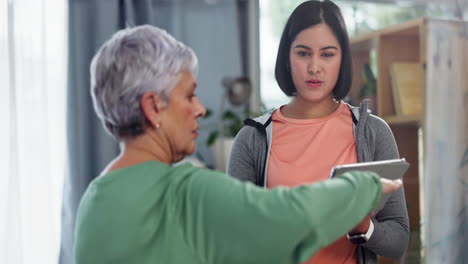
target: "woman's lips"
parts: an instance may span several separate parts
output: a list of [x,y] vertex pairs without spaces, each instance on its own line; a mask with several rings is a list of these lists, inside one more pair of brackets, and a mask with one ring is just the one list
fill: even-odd
[[306,81],[306,83],[309,87],[314,88],[320,87],[323,83],[322,81],[318,80],[308,80],[310,81]]

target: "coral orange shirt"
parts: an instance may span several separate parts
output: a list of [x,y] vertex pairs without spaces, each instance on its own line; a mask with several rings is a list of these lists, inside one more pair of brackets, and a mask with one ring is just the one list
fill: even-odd
[[[325,117],[316,119],[294,119],[285,117],[279,110],[275,111],[272,117],[273,126],[271,151],[268,163],[267,187],[271,188],[279,186],[294,186],[327,180],[331,169],[336,165],[353,163],[357,163],[357,154],[353,131],[353,123],[350,109],[342,101],[336,111]],[[347,238],[343,236],[332,244],[320,250],[309,260],[304,263],[337,264],[357,264],[357,246],[349,242]]]

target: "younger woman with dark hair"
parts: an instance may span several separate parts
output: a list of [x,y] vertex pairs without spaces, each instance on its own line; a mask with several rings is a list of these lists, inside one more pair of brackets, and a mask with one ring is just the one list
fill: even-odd
[[[351,82],[351,58],[348,35],[340,9],[331,1],[306,1],[299,5],[288,19],[281,37],[276,61],[275,76],[279,86],[285,94],[292,98],[289,103],[254,120],[246,120],[246,126],[240,131],[235,140],[228,165],[228,174],[236,178],[270,188],[281,186],[294,186],[327,180],[331,169],[336,165],[372,161],[394,159],[399,157],[397,147],[392,133],[385,121],[369,113],[367,102],[363,102],[360,107],[352,107],[341,100],[349,93]],[[402,256],[406,248],[409,234],[408,219],[404,193],[401,188],[391,196],[384,208],[373,217],[368,216],[346,235],[316,253],[307,263],[377,263],[377,255],[398,259]],[[341,219],[344,223],[349,220]]]

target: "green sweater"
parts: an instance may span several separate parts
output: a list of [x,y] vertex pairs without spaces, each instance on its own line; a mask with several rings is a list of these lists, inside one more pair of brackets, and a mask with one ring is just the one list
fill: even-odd
[[79,205],[75,234],[75,264],[135,263],[192,264],[289,263],[299,263],[308,259],[319,249],[339,238],[356,225],[375,208],[380,199],[382,187],[378,176],[369,172],[347,173],[329,181],[292,188],[263,189],[248,183],[240,182],[219,172],[196,168],[189,165],[174,167],[161,163],[151,161],[111,172],[94,180],[87,189]]

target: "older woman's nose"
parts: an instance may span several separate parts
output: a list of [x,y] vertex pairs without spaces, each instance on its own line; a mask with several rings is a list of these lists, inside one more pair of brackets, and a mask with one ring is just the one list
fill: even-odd
[[206,113],[206,109],[201,102],[197,99],[196,100],[196,117],[198,118],[203,117]]

